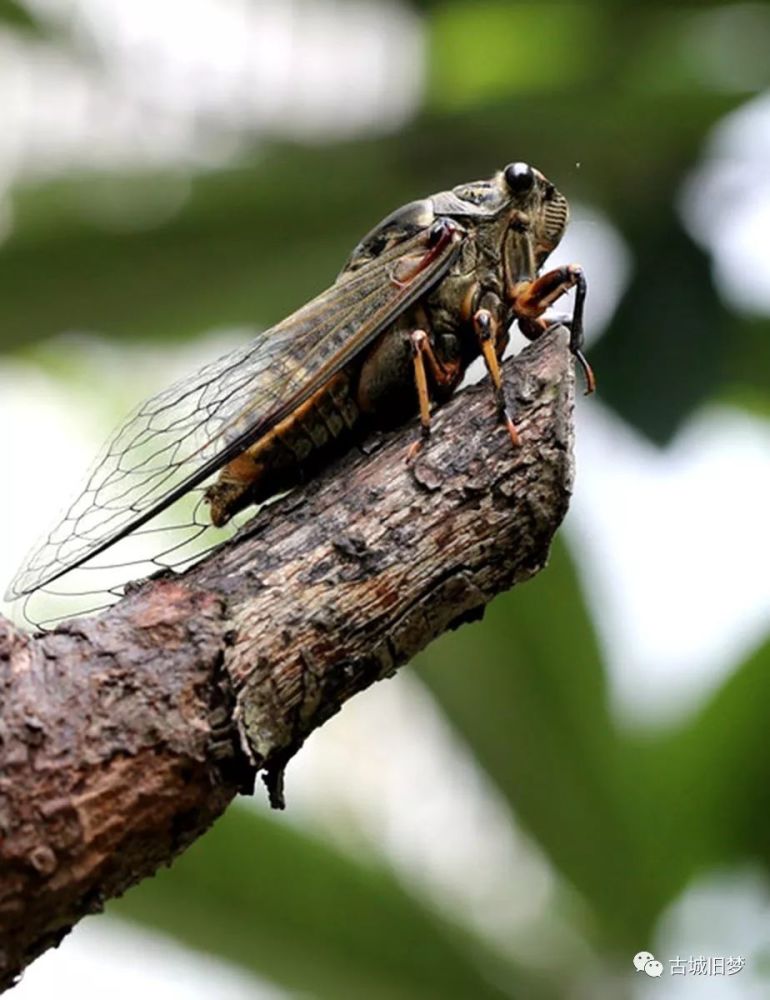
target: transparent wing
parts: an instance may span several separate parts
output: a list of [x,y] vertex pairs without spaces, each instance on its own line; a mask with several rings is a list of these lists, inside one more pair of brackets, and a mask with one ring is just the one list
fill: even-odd
[[54,528],[32,552],[8,588],[8,601],[32,593],[85,563],[148,522],[201,483],[297,407],[347,363],[388,324],[445,273],[456,253],[458,240],[450,240],[436,252],[427,229],[415,235],[357,271],[343,275],[330,288],[275,327],[141,404],[107,441],[89,475],[85,487]]

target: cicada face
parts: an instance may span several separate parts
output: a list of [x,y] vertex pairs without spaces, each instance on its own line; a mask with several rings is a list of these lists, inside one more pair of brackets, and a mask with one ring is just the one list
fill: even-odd
[[560,243],[569,220],[569,207],[566,197],[539,171],[533,170],[534,179],[531,214],[536,264],[538,268],[542,265],[546,258]]

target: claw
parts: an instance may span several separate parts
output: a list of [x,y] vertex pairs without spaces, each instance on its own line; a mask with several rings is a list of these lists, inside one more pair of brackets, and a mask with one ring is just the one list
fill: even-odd
[[586,384],[584,395],[589,395],[596,391],[596,379],[593,370],[582,351],[578,349],[574,351],[574,356],[580,365],[583,372]]
[[517,429],[511,417],[506,410],[503,414],[506,427],[510,437],[512,444],[515,448],[521,447],[521,440]]
[[407,465],[411,464],[417,457],[421,451],[423,446],[423,438],[419,438],[412,443],[407,451],[406,460],[405,459]]

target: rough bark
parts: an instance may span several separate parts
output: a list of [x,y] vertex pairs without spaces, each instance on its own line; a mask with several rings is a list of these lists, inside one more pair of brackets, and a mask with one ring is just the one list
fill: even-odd
[[0,986],[7,986],[32,959],[61,938],[77,920],[169,860],[209,826],[237,792],[252,788],[255,771],[263,767],[273,803],[281,806],[283,767],[307,736],[354,694],[393,672],[439,633],[481,616],[489,599],[542,569],[553,534],[566,512],[573,478],[572,429],[574,374],[564,329],[553,331],[504,368],[523,443],[516,451],[496,419],[488,383],[461,392],[435,416],[433,439],[410,466],[404,460],[415,426],[370,441],[313,482],[263,510],[233,539],[185,574],[147,581],[101,616],[68,621],[49,634],[30,637],[0,619]]

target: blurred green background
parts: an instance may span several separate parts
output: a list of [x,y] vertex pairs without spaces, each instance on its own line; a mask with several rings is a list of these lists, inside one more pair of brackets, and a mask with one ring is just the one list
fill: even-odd
[[[0,378],[6,447],[3,570],[10,577],[21,540],[37,532],[29,506],[35,452],[81,403],[91,451],[130,404],[177,372],[179,358],[277,321],[330,281],[361,234],[397,205],[523,159],[540,167],[572,201],[575,219],[563,252],[587,266],[598,401],[579,404],[576,502],[545,573],[492,605],[484,621],[440,639],[398,678],[363,695],[311,740],[288,772],[288,816],[273,816],[259,803],[240,802],[173,866],[108,907],[111,917],[86,924],[31,970],[17,992],[23,998],[72,991],[131,995],[355,998],[760,997],[770,996],[770,756],[767,737],[770,672],[767,499],[770,492],[770,4],[661,3],[345,2],[118,3],[105,0],[0,0]],[[658,981],[634,969],[632,957],[645,949],[665,964]],[[731,973],[695,971],[696,957],[735,959]]]

